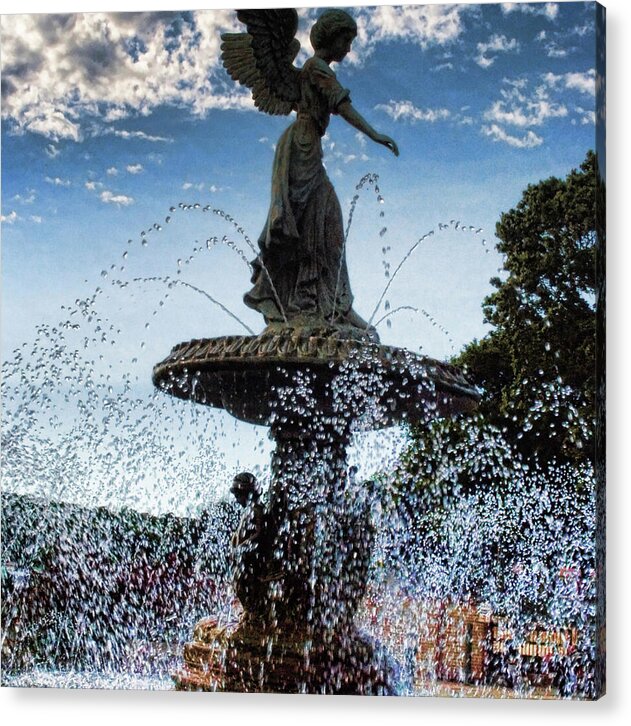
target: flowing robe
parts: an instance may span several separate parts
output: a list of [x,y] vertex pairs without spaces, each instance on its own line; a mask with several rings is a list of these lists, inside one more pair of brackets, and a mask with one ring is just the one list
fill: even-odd
[[277,146],[273,168],[271,202],[266,224],[258,242],[260,252],[253,264],[252,289],[243,297],[246,304],[262,313],[267,323],[303,316],[325,319],[331,322],[343,319],[353,306],[346,262],[342,211],[336,194],[323,166],[321,139],[327,128],[331,114],[349,97],[349,91],[340,85],[334,73],[322,59],[313,56],[300,70],[301,98],[298,104],[296,121],[282,134]]

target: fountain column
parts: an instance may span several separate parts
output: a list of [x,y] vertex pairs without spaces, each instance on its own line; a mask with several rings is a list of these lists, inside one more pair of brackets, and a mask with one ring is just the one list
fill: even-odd
[[354,626],[354,617],[366,589],[373,536],[369,485],[349,486],[347,450],[353,425],[375,430],[401,421],[418,422],[475,408],[479,395],[456,369],[434,360],[422,358],[400,349],[380,345],[363,335],[353,338],[349,330],[324,326],[271,328],[254,337],[233,336],[189,341],[174,347],[168,357],[154,368],[153,382],[171,395],[222,409],[245,422],[268,426],[275,445],[268,502],[251,502],[244,515],[252,526],[243,528],[255,533],[234,543],[234,583],[244,614],[235,630],[227,630],[211,619],[200,622],[184,652],[184,669],[174,677],[179,688],[249,692],[377,694],[393,692],[390,663]]
[[369,511],[358,499],[353,507],[347,486],[348,478],[347,448],[350,438],[349,418],[324,416],[318,410],[301,407],[299,412],[286,409],[271,425],[271,435],[276,444],[272,460],[272,477],[264,532],[260,539],[260,550],[249,573],[244,567],[236,591],[251,589],[241,599],[246,611],[238,628],[229,639],[223,685],[226,690],[349,693],[381,693],[389,691],[388,674],[375,660],[372,646],[355,631],[354,616],[366,586],[372,539]]

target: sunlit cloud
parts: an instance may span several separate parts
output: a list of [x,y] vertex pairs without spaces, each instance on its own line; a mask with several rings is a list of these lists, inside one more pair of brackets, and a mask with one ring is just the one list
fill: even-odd
[[102,202],[110,204],[115,204],[119,206],[128,206],[134,203],[134,199],[132,197],[121,194],[115,194],[109,190],[105,190],[100,194],[100,198]]
[[32,204],[35,201],[36,197],[35,191],[29,188],[27,197],[21,194],[15,194],[12,198],[12,200],[24,205]]
[[[249,90],[233,85],[220,63],[221,32],[244,29],[230,9],[185,13],[173,12],[4,15],[1,20],[3,93],[2,117],[9,122],[12,133],[36,132],[56,142],[61,140],[82,141],[88,134],[111,134],[120,138],[164,142],[172,140],[164,136],[113,128],[109,124],[132,118],[149,116],[157,107],[166,105],[188,108],[192,114],[202,116],[212,109],[255,110]],[[354,11],[360,31],[349,63],[361,63],[377,44],[397,40],[426,46],[446,44],[458,38],[464,30],[462,18],[467,6],[449,5],[362,8]],[[309,54],[308,30],[318,10],[308,9],[300,12],[301,22],[298,35],[304,47],[303,55]],[[58,153],[52,143],[45,151],[52,157]]]
[[494,63],[497,57],[497,53],[504,53],[514,51],[519,51],[520,45],[516,39],[512,38],[509,40],[505,35],[493,34],[487,42],[479,42],[477,45],[477,55],[474,61],[483,68],[488,68]]
[[545,85],[536,86],[531,93],[527,93],[527,82],[524,78],[513,81],[504,78],[504,88],[500,89],[501,99],[495,101],[483,114],[485,120],[524,128],[543,125],[548,119],[564,117],[568,115],[567,107],[562,103],[558,102],[550,97],[549,88]]
[[14,224],[19,218],[17,212],[14,210],[7,215],[0,215],[0,222],[4,224]]
[[55,186],[67,187],[71,186],[71,181],[67,179],[63,179],[59,177],[54,177],[46,176],[45,179],[46,182]]
[[587,95],[595,96],[596,90],[596,74],[593,68],[585,72],[570,72],[563,74],[557,75],[551,72],[544,75],[544,81],[552,88],[561,87],[570,90],[575,90]]
[[520,137],[509,134],[497,124],[492,124],[489,126],[482,126],[481,132],[489,137],[494,141],[499,142],[503,142],[515,148],[534,148],[543,144],[543,138],[530,130],[524,135]]
[[416,106],[410,100],[396,101],[392,100],[385,104],[377,104],[374,109],[384,112],[396,121],[402,120],[413,123],[420,122],[434,122],[440,120],[444,120],[450,117],[450,111],[444,108],[434,109],[422,109]]
[[520,12],[524,14],[538,15],[543,16],[552,21],[556,19],[558,15],[559,9],[558,3],[520,3],[500,3],[503,14],[509,14],[515,12]]
[[102,135],[113,135],[117,137],[129,140],[130,139],[137,139],[152,142],[172,142],[173,138],[155,135],[151,135],[141,131],[132,131],[107,128],[102,131]]
[[202,191],[205,186],[204,182],[195,183],[187,181],[182,184],[182,190],[187,191],[193,189],[197,191]]

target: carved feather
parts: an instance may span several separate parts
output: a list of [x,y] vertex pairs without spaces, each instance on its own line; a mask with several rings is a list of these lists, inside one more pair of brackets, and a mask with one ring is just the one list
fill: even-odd
[[294,9],[276,10],[239,10],[236,17],[247,26],[247,33],[222,33],[222,62],[232,79],[251,89],[255,105],[260,110],[273,115],[287,115],[292,111],[300,97],[299,71],[292,63],[300,48],[300,43],[295,37],[299,17]]

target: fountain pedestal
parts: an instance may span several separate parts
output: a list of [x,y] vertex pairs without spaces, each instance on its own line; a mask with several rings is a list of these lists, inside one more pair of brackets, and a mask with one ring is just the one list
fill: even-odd
[[375,343],[366,336],[348,337],[348,331],[328,326],[269,329],[259,336],[219,338],[180,344],[154,370],[154,383],[170,394],[225,409],[242,420],[269,426],[276,445],[272,458],[272,476],[267,507],[252,508],[243,515],[253,520],[244,528],[256,535],[234,540],[234,586],[245,613],[235,630],[220,629],[211,621],[201,621],[185,651],[185,669],[176,676],[177,688],[206,690],[370,694],[394,692],[390,665],[354,627],[354,616],[365,592],[373,537],[370,486],[349,488],[346,452],[353,430],[381,428],[404,420],[417,422],[475,407],[479,395],[456,370],[445,364]]

